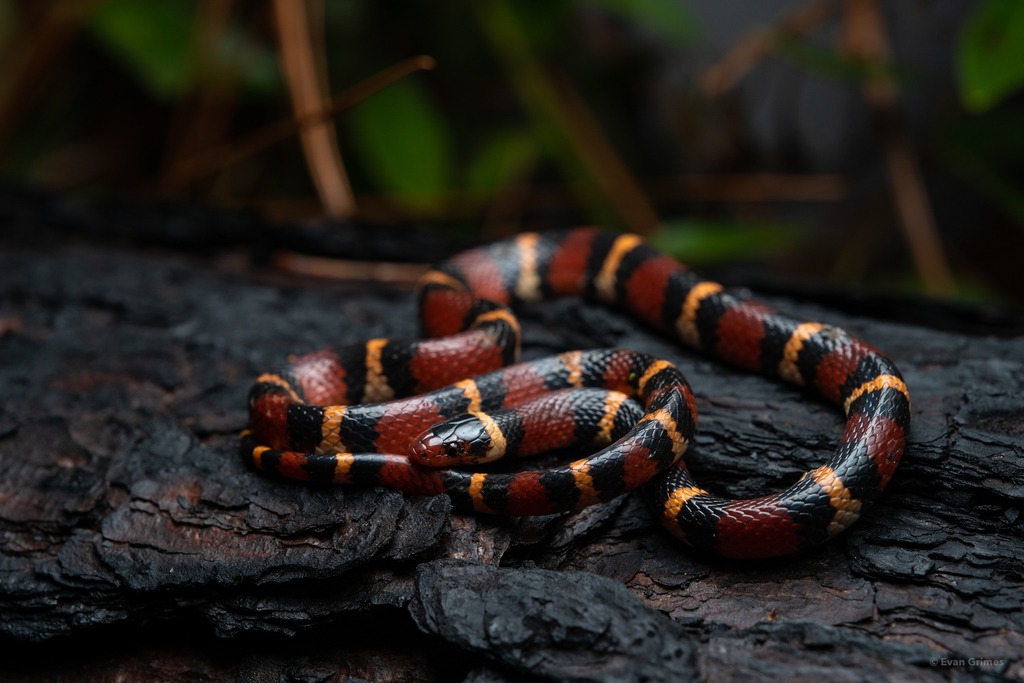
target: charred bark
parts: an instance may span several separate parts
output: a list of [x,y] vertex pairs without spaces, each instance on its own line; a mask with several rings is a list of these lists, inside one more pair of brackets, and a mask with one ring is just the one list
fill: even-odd
[[[840,325],[885,350],[903,370],[914,402],[911,441],[902,466],[878,504],[849,532],[818,550],[784,561],[739,564],[696,557],[655,526],[637,495],[575,514],[517,521],[453,514],[448,499],[407,497],[385,490],[318,489],[270,480],[245,468],[236,452],[249,382],[290,354],[377,336],[414,337],[417,331],[411,293],[400,288],[290,280],[255,268],[230,270],[220,262],[134,247],[65,245],[43,249],[34,241],[9,240],[0,256],[0,602],[4,677],[19,681],[46,677],[170,679],[202,675],[211,680],[615,680],[982,680],[1024,679],[1024,519],[1024,337],[1009,323],[1004,337],[971,335],[927,326],[874,318],[860,297],[856,315],[844,312],[841,297],[826,307],[776,296],[770,302],[793,314]],[[699,435],[688,457],[697,478],[719,492],[746,497],[784,486],[827,456],[841,432],[836,410],[779,384],[722,368],[597,307],[556,302],[525,311],[527,358],[575,347],[619,345],[656,353],[679,363],[695,388],[701,412]],[[7,213],[8,226],[53,217]],[[62,240],[67,230],[41,225]]]

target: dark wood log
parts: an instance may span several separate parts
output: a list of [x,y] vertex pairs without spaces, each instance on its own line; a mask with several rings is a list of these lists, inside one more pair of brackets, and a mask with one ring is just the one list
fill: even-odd
[[[638,495],[573,514],[515,521],[454,514],[448,499],[408,497],[386,490],[317,489],[271,480],[245,468],[237,453],[237,433],[246,423],[245,396],[253,377],[291,354],[377,336],[413,337],[417,332],[411,292],[378,285],[297,281],[256,268],[228,269],[240,260],[203,258],[149,248],[66,242],[73,226],[102,224],[104,213],[13,211],[9,199],[0,213],[9,236],[0,255],[0,610],[1,677],[15,681],[48,678],[160,680],[204,676],[209,680],[583,680],[1024,680],[1024,518],[1024,338],[1008,317],[985,327],[1008,336],[964,334],[948,322],[964,312],[941,307],[945,332],[926,326],[924,304],[912,324],[875,318],[861,296],[853,316],[835,296],[827,307],[774,295],[770,302],[795,315],[840,325],[889,352],[905,374],[914,401],[910,448],[888,491],[851,531],[813,552],[775,562],[733,563],[695,556],[654,525]],[[783,486],[826,457],[841,433],[839,413],[791,388],[722,367],[643,330],[626,318],[579,302],[552,302],[525,311],[528,358],[574,347],[621,345],[659,354],[683,366],[700,400],[700,434],[687,456],[697,477],[718,492],[745,497]],[[173,219],[202,222],[206,214],[165,212]]]

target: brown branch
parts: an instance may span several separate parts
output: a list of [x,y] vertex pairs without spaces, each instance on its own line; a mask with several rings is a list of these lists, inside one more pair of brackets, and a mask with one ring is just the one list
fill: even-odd
[[756,29],[736,42],[723,57],[696,78],[697,89],[712,98],[720,96],[735,86],[737,82],[778,46],[780,42],[804,36],[819,28],[828,18],[835,6],[835,0],[812,0],[784,18],[774,26]]
[[848,183],[843,176],[835,174],[740,173],[717,173],[713,174],[690,174],[650,180],[645,184],[651,195],[660,201],[711,202],[838,202],[847,197]]
[[862,88],[865,99],[873,111],[880,129],[889,185],[902,230],[917,271],[927,292],[936,296],[948,296],[954,291],[954,281],[941,241],[914,150],[909,142],[897,110],[898,86],[892,75],[880,67],[890,61],[891,55],[881,9],[875,0],[845,0],[841,48],[846,54],[863,61],[866,65],[879,67],[874,75],[865,81]]
[[575,185],[584,202],[597,213],[610,213],[629,229],[638,232],[648,232],[661,223],[657,213],[585,104],[564,79],[556,79],[535,54],[524,28],[505,0],[489,0],[475,4],[481,26],[508,74],[512,86],[532,122],[535,132],[543,141],[552,157],[561,167],[567,179]]
[[428,269],[429,265],[381,261],[357,261],[345,259],[320,257],[283,251],[274,254],[272,261],[273,269],[311,277],[336,280],[374,282],[405,286],[413,286]]
[[634,176],[605,134],[599,123],[584,101],[566,79],[560,78],[554,81],[556,95],[570,124],[563,131],[578,155],[588,166],[602,192],[612,201],[626,225],[635,232],[648,233],[662,224],[660,218]]
[[433,69],[435,65],[433,58],[423,55],[411,58],[391,67],[340,93],[319,110],[306,112],[262,127],[238,139],[208,151],[183,159],[172,169],[174,186],[179,187],[198,178],[241,161],[273,145],[288,139],[305,127],[321,123],[329,120],[380,90],[416,71]]
[[[323,65],[317,61],[313,45],[313,33],[306,0],[274,0],[274,8],[278,27],[282,66],[291,96],[293,110],[298,117],[322,109],[326,98]],[[342,161],[333,125],[326,121],[303,127],[299,133],[308,169],[327,214],[336,218],[350,217],[356,210],[345,168]],[[318,33],[322,40],[322,21]],[[317,4],[323,0],[309,0]]]
[[227,130],[231,108],[237,89],[238,79],[228,72],[231,67],[218,57],[217,51],[229,28],[234,2],[230,0],[209,0],[196,6],[188,55],[189,75],[195,79],[194,93],[181,98],[175,103],[165,147],[165,160],[159,183],[162,189],[179,187],[172,175],[180,160],[210,147],[223,138]]

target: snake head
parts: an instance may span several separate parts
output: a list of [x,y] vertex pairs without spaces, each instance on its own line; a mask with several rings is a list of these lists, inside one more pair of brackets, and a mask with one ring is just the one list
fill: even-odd
[[421,464],[436,467],[443,467],[490,462],[500,457],[503,453],[496,451],[494,442],[484,422],[474,413],[448,419],[435,425],[426,431],[417,439],[411,454],[412,458]]

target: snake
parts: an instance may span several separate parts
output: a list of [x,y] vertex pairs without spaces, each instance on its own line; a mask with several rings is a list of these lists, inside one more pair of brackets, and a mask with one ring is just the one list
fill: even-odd
[[[448,495],[457,509],[504,516],[547,515],[586,508],[639,489],[666,531],[696,550],[729,558],[756,559],[794,554],[835,537],[859,519],[892,479],[905,449],[911,409],[908,388],[894,363],[879,350],[834,325],[798,319],[704,278],[638,236],[585,227],[550,233],[526,233],[457,253],[427,272],[416,285],[422,336],[411,340],[379,338],[291,357],[280,369],[260,375],[249,392],[249,427],[241,436],[241,456],[251,467],[274,476],[320,484],[390,487],[412,495]],[[698,428],[695,394],[674,362],[645,353],[618,348],[576,350],[518,363],[522,332],[514,310],[532,302],[568,295],[616,308],[686,347],[732,366],[780,380],[839,407],[846,419],[842,434],[830,458],[783,490],[748,499],[728,499],[705,489],[693,478],[683,457]],[[522,469],[480,464],[527,457],[553,449],[577,456],[570,463]]]

